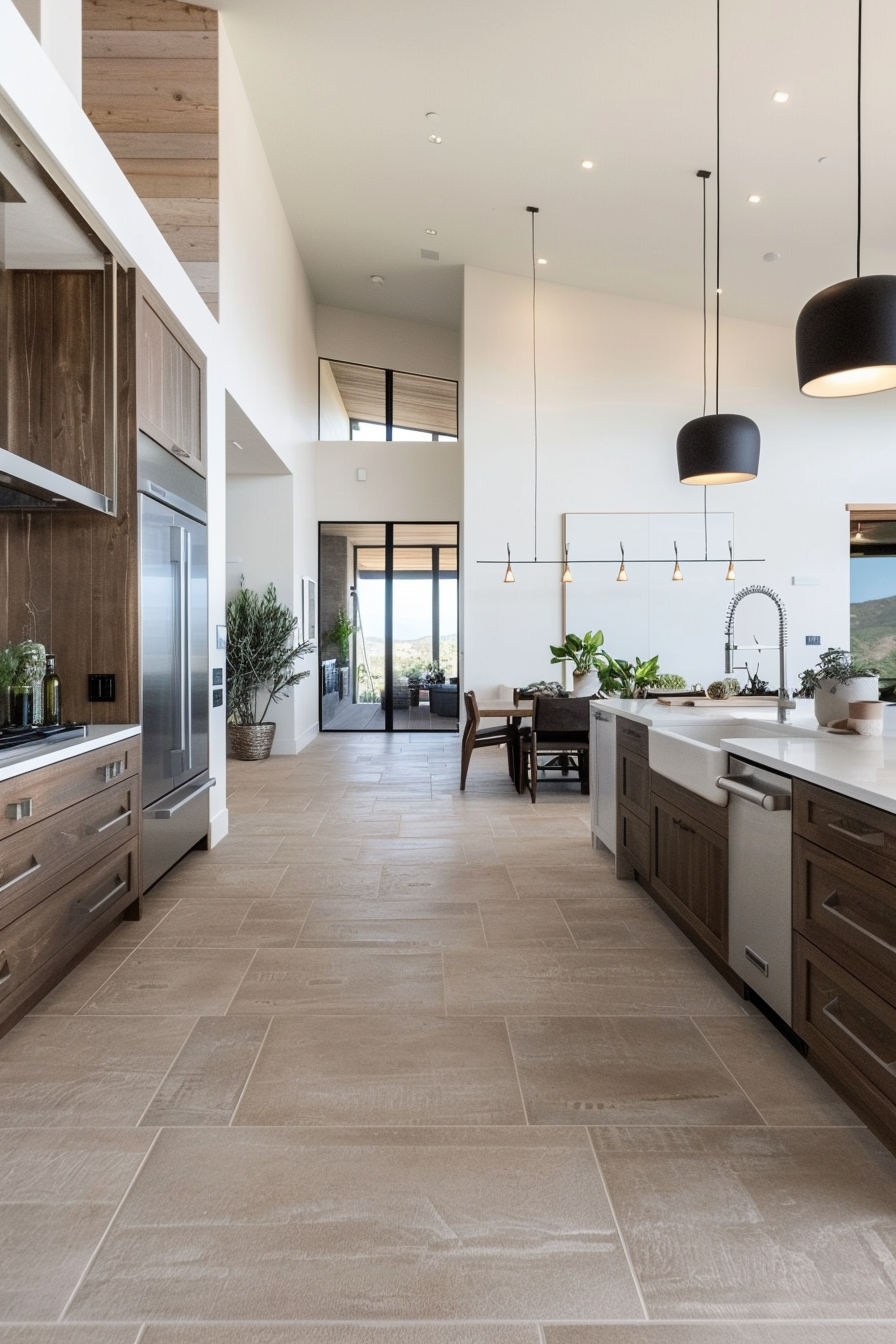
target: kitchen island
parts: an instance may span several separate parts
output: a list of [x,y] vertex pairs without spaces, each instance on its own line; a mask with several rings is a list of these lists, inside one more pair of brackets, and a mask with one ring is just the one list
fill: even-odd
[[[803,701],[790,724],[777,725],[774,706],[747,714],[712,708],[690,710],[649,701],[604,701],[592,705],[592,841],[615,850],[617,878],[634,878],[682,929],[726,979],[778,1023],[824,1077],[892,1149],[896,1152],[896,711],[886,710],[882,737],[838,736],[816,725],[812,703]],[[754,918],[768,894],[765,847],[760,837],[750,847],[735,843],[737,812],[724,790],[688,771],[689,761],[702,750],[718,770],[720,785],[731,769],[745,771],[746,794],[759,803],[758,773],[777,781],[788,808],[775,905]],[[757,953],[729,928],[740,930],[745,909],[760,940],[776,922],[780,933]],[[761,818],[765,804],[738,807]],[[787,986],[783,1007],[778,996],[782,981]],[[610,811],[615,812],[615,840],[610,828]],[[689,757],[688,744],[704,742]]]
[[122,917],[139,920],[141,892],[140,728],[133,725],[88,726],[86,736],[44,741],[0,756],[0,1032],[5,1031],[36,1002]]

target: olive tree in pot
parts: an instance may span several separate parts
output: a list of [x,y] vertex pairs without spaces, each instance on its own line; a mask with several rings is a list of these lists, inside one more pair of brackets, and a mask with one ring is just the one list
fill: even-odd
[[568,634],[562,646],[550,646],[552,664],[571,662],[573,666],[573,697],[589,697],[598,693],[600,688],[599,668],[606,666],[608,656],[600,652],[604,642],[603,632],[599,631],[587,632],[581,637],[572,633]]
[[829,648],[820,657],[816,667],[805,670],[800,676],[800,688],[797,694],[805,698],[813,695],[816,720],[822,726],[826,726],[836,720],[848,718],[849,702],[879,700],[879,675],[875,669],[853,661],[848,650]]
[[[227,604],[227,686],[228,746],[233,756],[243,760],[260,760],[270,756],[276,725],[264,719],[272,703],[276,703],[310,672],[295,670],[295,661],[315,649],[312,643],[292,643],[299,622],[289,608],[278,602],[275,586],[271,583],[261,596],[241,585],[240,590]],[[259,698],[267,694],[260,716],[258,710]]]

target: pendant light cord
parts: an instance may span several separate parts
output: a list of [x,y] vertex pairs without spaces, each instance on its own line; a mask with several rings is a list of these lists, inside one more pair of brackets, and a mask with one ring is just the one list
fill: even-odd
[[857,76],[857,225],[856,248],[856,272],[857,278],[861,276],[861,236],[862,214],[862,33],[863,5],[862,0],[858,0]]
[[706,291],[707,265],[707,210],[706,187],[706,178],[705,174],[702,178],[703,200],[703,278],[702,282],[703,332],[703,405],[702,416],[706,417],[707,395],[707,314]]
[[717,216],[716,221],[716,320],[715,343],[715,415],[719,414],[719,360],[720,338],[720,167],[720,0],[716,0],[716,173]]
[[536,338],[536,265],[535,242],[535,216],[538,212],[538,207],[526,207],[531,215],[532,299],[532,348],[533,394],[534,442],[534,540],[533,553],[537,562],[538,481],[538,428],[537,395]]

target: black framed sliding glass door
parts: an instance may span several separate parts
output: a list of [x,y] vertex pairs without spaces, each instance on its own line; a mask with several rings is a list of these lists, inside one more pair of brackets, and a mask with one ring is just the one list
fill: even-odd
[[458,526],[453,523],[320,523],[321,728],[326,731],[364,731],[457,732],[459,719],[458,652]]

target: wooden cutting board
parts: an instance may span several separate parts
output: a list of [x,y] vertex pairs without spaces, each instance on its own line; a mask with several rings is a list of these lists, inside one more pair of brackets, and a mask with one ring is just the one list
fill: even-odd
[[678,707],[713,708],[764,709],[777,703],[777,695],[749,696],[740,695],[716,700],[708,697],[674,698],[657,698],[657,704]]

